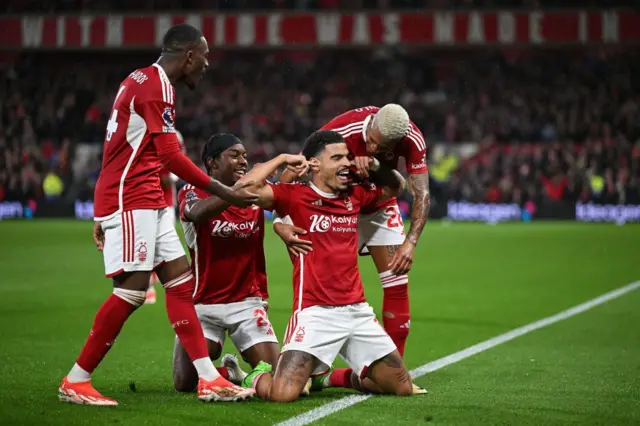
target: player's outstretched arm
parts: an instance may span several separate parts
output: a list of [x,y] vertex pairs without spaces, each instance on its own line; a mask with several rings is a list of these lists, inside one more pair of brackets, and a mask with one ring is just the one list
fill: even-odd
[[281,183],[291,183],[295,181],[297,177],[301,176],[300,175],[292,170],[286,168],[280,176],[279,181]]
[[[216,196],[212,196],[205,199],[198,199],[187,202],[184,207],[184,214],[185,218],[192,222],[197,223],[205,221],[226,211],[231,205],[230,203]],[[246,182],[242,183],[238,183],[231,188],[235,190],[247,187],[253,184],[252,182]]]
[[398,196],[405,189],[406,181],[398,171],[380,163],[377,159],[371,158],[370,170],[375,173],[375,183],[382,188],[383,192],[381,199],[382,200]]
[[238,183],[253,181],[253,184],[247,187],[249,189],[257,189],[264,186],[267,178],[277,171],[281,166],[289,166],[299,171],[299,173],[306,173],[308,167],[307,162],[305,157],[301,155],[281,154],[276,157],[264,163],[259,164],[252,168]]

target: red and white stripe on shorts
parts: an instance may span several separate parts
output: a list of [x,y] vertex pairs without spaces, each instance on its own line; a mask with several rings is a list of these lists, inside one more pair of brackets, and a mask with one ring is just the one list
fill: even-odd
[[133,211],[125,211],[121,213],[122,217],[122,221],[123,233],[122,231],[123,241],[122,245],[123,253],[123,263],[129,263],[134,262],[135,234]]

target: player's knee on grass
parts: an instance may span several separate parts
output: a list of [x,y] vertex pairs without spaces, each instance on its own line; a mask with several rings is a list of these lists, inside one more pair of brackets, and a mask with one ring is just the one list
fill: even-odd
[[187,353],[180,343],[178,339],[175,340],[173,359],[173,378],[175,390],[179,392],[194,392],[198,383],[198,374]]
[[408,396],[413,394],[412,381],[410,375],[398,351],[395,351],[374,362],[367,371],[366,377],[373,381],[378,388],[379,392],[399,396]]
[[277,367],[272,380],[270,392],[270,400],[274,402],[293,402],[298,398],[311,374],[316,360],[311,354],[305,352],[292,350],[283,352],[280,356],[278,362]]
[[[173,362],[173,378],[175,390],[179,392],[192,392],[196,390],[199,378],[196,370],[192,362],[187,353],[180,343],[176,338],[174,349]],[[221,344],[210,339],[206,339],[210,357],[213,361],[220,357],[222,350]]]

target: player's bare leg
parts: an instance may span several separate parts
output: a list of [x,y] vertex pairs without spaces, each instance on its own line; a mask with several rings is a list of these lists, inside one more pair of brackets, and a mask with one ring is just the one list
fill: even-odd
[[254,392],[248,392],[225,379],[217,372],[210,358],[206,341],[193,304],[194,278],[185,255],[157,268],[157,274],[166,292],[166,305],[169,319],[175,332],[193,364],[199,376],[198,391],[198,399],[205,401],[233,401],[250,398]]
[[409,374],[398,351],[395,351],[375,362],[366,370],[365,377],[359,377],[352,369],[348,368],[333,369],[322,377],[320,378],[323,382],[321,385],[315,384],[314,389],[329,387],[338,387],[354,389],[365,393],[388,394],[400,396],[404,396],[416,394]]
[[91,331],[77,360],[69,373],[63,380],[58,390],[60,400],[80,404],[108,406],[118,404],[115,400],[102,396],[91,384],[91,375],[109,351],[127,319],[144,301],[150,272],[124,272],[113,278],[114,288],[113,292],[97,312]]
[[389,265],[398,246],[368,246],[367,248],[373,260],[380,277],[383,289],[383,305],[382,314],[383,326],[396,345],[400,354],[403,355],[407,338],[409,333],[410,319],[410,313],[408,289],[408,278],[407,274],[398,276],[392,275],[389,269]]
[[[197,371],[190,359],[188,354],[177,339],[174,346],[173,359],[173,380],[176,391],[181,392],[194,392],[198,384],[198,376]],[[221,344],[210,339],[206,339],[210,359],[215,360],[221,355]],[[220,374],[227,379],[224,374]]]
[[245,386],[254,388],[258,396],[263,400],[275,402],[292,402],[296,400],[306,386],[315,365],[318,361],[315,357],[308,353],[300,351],[291,350],[283,352],[280,356],[277,365],[275,373],[271,373],[271,369],[268,364],[261,362],[256,369],[248,375],[243,384]]
[[398,396],[408,396],[413,394],[413,389],[411,377],[398,350],[375,362],[367,369],[366,376],[360,381],[363,389],[375,393],[391,394]]

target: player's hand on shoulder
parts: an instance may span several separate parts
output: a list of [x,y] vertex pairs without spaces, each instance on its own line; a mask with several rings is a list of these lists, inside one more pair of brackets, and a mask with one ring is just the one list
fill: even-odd
[[98,251],[102,252],[104,247],[104,232],[99,222],[94,222],[93,235],[94,242]]
[[306,230],[295,226],[283,223],[274,223],[274,230],[279,237],[284,241],[290,254],[297,257],[297,256],[307,254],[313,251],[311,241],[301,239],[298,235],[303,235],[308,234]]

